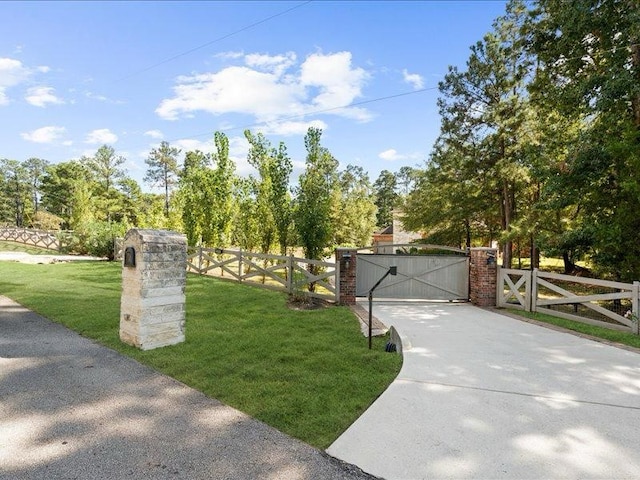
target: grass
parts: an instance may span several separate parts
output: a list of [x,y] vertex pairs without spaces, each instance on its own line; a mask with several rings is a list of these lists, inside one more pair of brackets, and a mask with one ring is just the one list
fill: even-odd
[[42,248],[11,241],[0,241],[0,251],[15,251],[28,253],[34,255],[49,255],[59,253],[55,250],[50,250]]
[[517,315],[564,328],[570,330],[595,337],[612,342],[626,345],[631,347],[640,348],[640,336],[630,333],[614,330],[557,317],[537,312],[527,312],[519,310],[511,310],[510,308],[509,313]]
[[120,342],[118,333],[121,281],[119,264],[83,262],[37,265],[0,262],[0,293],[49,318],[172,377],[287,433],[320,448],[327,448],[379,396],[399,372],[402,357],[384,352],[386,338],[375,338],[373,351],[367,350],[367,339],[360,334],[358,321],[347,307],[333,307],[311,311],[294,311],[287,308],[285,294],[204,276],[188,275],[186,292],[187,302],[186,341],[179,345],[148,351],[141,351]]

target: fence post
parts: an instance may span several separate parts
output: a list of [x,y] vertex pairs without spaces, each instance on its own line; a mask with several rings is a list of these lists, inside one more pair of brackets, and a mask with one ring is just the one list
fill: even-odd
[[504,306],[504,275],[503,267],[499,266],[497,268],[496,297],[496,307],[501,308]]
[[293,253],[291,253],[287,261],[287,290],[289,294],[293,294],[293,281],[294,273],[293,269],[294,263],[294,258]]
[[636,335],[640,335],[640,282],[634,280],[632,290],[632,317],[634,320],[633,331]]
[[198,248],[198,273],[202,275],[203,271],[202,273],[203,251],[201,243],[197,248]]
[[243,251],[241,247],[238,252],[238,282],[242,282],[243,279],[242,268],[243,261],[242,254]]
[[530,309],[529,311],[533,312],[537,312],[537,306],[538,286],[537,279],[538,273],[538,269],[534,268],[531,272],[530,279],[531,284],[530,293],[530,300],[529,298]]

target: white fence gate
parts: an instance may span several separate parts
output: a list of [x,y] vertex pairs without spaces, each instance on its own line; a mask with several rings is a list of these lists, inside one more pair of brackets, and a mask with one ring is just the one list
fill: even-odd
[[383,283],[376,288],[375,295],[379,298],[442,300],[462,300],[467,301],[469,297],[469,258],[464,251],[447,247],[428,246],[437,249],[453,250],[459,254],[410,255],[402,254],[378,254],[358,253],[356,268],[356,296],[367,296],[369,291],[382,276],[388,271],[390,266],[397,266],[397,275],[387,277]]

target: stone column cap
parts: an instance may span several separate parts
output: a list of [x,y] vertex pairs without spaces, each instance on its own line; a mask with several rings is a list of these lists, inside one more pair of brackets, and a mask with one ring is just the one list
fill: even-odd
[[163,230],[132,228],[125,234],[125,240],[135,236],[139,237],[144,243],[171,243],[186,244],[186,235],[179,232],[164,230]]

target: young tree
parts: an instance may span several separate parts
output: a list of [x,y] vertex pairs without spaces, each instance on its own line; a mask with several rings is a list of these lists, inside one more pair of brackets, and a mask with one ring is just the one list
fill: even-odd
[[272,201],[274,198],[270,164],[272,163],[271,152],[271,146],[267,139],[260,133],[254,135],[248,130],[244,130],[245,137],[249,143],[248,163],[256,169],[258,173],[258,179],[251,178],[254,184],[255,196],[255,202],[254,209],[255,215],[259,218],[260,228],[258,232],[260,251],[268,254],[277,238],[277,230],[272,205]]
[[220,247],[228,246],[231,236],[231,224],[233,217],[233,190],[235,182],[235,165],[229,157],[228,140],[222,132],[215,132],[214,139],[217,151],[212,155],[208,155],[201,152],[187,152],[183,169],[181,173],[178,195],[182,208],[182,220],[189,244],[194,245],[201,241],[205,245]]
[[260,230],[261,226],[260,219],[257,213],[256,195],[257,191],[255,179],[251,177],[249,178],[237,178],[234,187],[234,196],[235,200],[232,239],[234,244],[247,251],[254,251],[260,241]]
[[277,240],[281,254],[285,255],[289,243],[292,218],[292,211],[291,198],[289,192],[289,180],[292,169],[292,163],[287,153],[286,146],[281,142],[277,148],[272,148],[268,140],[259,132],[256,136],[246,129],[245,136],[250,146],[248,161],[258,172],[259,176],[256,185],[256,213],[259,217],[261,226],[261,250],[266,253]]
[[175,147],[171,147],[168,142],[162,140],[160,147],[152,149],[148,157],[145,161],[148,167],[144,180],[153,186],[161,187],[164,191],[164,200],[165,198],[164,209],[165,217],[169,217],[169,210],[170,194],[177,181],[179,169],[177,157],[180,153],[179,149]]
[[293,219],[293,209],[291,196],[289,190],[289,182],[293,167],[291,160],[288,155],[286,145],[281,141],[277,149],[272,150],[271,159],[269,167],[271,182],[271,206],[275,222],[280,250],[280,255],[285,255],[291,240],[291,231]]
[[[333,232],[331,217],[333,193],[336,187],[338,162],[331,154],[328,149],[321,145],[322,129],[310,127],[305,137],[305,146],[307,151],[305,172],[299,177],[299,185],[296,190],[295,213],[295,225],[306,258],[313,259],[321,259],[325,250],[331,243]],[[316,270],[314,266],[309,265],[309,269],[313,274]],[[311,284],[309,288],[313,290],[315,285]]]

